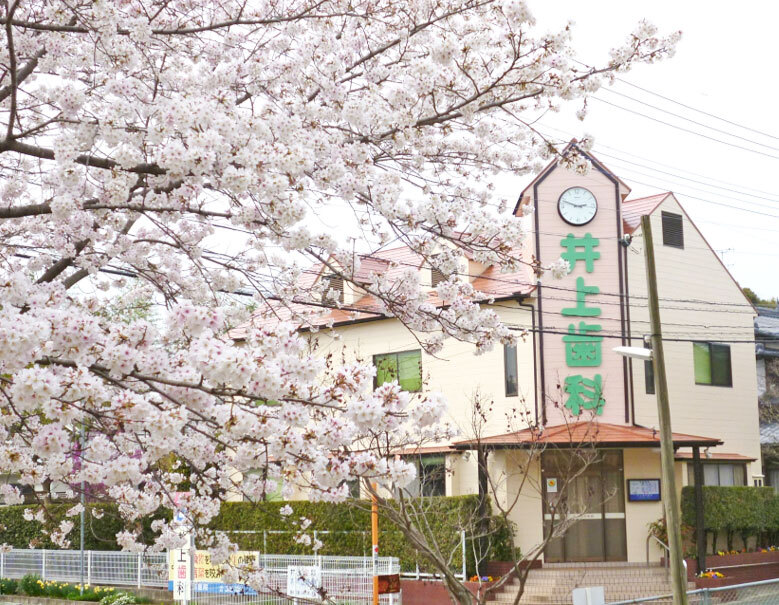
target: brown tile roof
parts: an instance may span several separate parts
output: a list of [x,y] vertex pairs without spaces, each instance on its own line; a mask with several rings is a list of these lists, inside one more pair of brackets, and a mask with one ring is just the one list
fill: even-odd
[[671,191],[646,197],[623,201],[622,206],[622,211],[623,227],[625,234],[629,234],[636,230],[640,224],[641,216],[651,214],[659,204],[663,202],[671,193]]
[[[369,295],[365,295],[356,301],[338,308],[330,308],[314,302],[296,301],[288,307],[280,303],[269,301],[252,318],[251,323],[232,329],[229,335],[233,338],[240,339],[245,337],[248,325],[262,326],[275,324],[281,321],[296,321],[302,328],[327,326],[390,317],[383,310],[377,299]],[[355,275],[357,284],[369,282],[371,273],[387,275],[389,279],[399,279],[408,268],[423,268],[424,258],[405,245],[395,248],[375,252],[369,255],[361,255],[359,268]],[[472,281],[473,287],[484,295],[483,301],[498,298],[506,298],[532,292],[535,286],[532,271],[527,265],[522,265],[519,271],[502,274],[497,266],[490,266]],[[304,288],[311,287],[323,272],[324,266],[320,262],[302,273],[300,285]],[[445,306],[447,302],[440,299],[434,291],[429,291],[428,302],[436,306]],[[295,317],[297,315],[306,315],[305,321]]]
[[[711,453],[708,455],[701,455],[701,459],[703,462],[712,461],[738,461],[749,462],[756,461],[756,458],[734,453]],[[675,455],[675,459],[680,460],[692,460],[693,456],[692,452],[677,452]]]
[[[595,422],[578,422],[570,424],[547,427],[541,432],[529,429],[500,435],[482,438],[479,443],[490,448],[526,448],[535,444],[540,446],[549,445],[561,447],[572,447],[582,445],[593,445],[597,447],[656,447],[660,445],[659,431],[644,427]],[[722,444],[720,439],[677,433],[673,433],[673,442],[676,447],[693,446],[714,446]],[[478,442],[474,440],[454,442],[453,447],[459,449],[474,449]]]
[[448,445],[443,445],[441,446],[408,447],[393,452],[393,454],[403,456],[423,455],[427,454],[450,453],[461,453],[461,452]]

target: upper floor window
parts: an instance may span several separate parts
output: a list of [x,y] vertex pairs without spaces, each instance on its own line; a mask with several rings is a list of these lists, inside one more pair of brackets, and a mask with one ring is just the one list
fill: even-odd
[[445,281],[446,277],[443,272],[438,269],[433,267],[431,270],[431,286],[436,287],[440,283]]
[[323,301],[333,301],[344,302],[344,281],[343,277],[335,275],[328,275],[323,277],[323,280],[325,287],[322,294],[323,298]]
[[653,360],[644,360],[645,388],[646,394],[655,394],[655,384],[654,369]]
[[661,212],[662,222],[663,244],[667,246],[671,246],[680,248],[684,248],[683,227],[683,219],[682,215],[663,211]]
[[508,397],[518,396],[518,373],[517,350],[516,345],[504,345],[504,372],[505,394]]
[[[746,469],[745,464],[735,463],[703,463],[703,477],[705,486],[746,486]],[[695,485],[694,472],[694,464],[688,463],[688,485]]]
[[373,359],[376,370],[375,387],[388,382],[397,381],[401,388],[410,392],[420,391],[422,386],[421,350],[413,350],[404,352],[375,355]]
[[732,387],[731,357],[729,345],[701,342],[693,342],[695,384]]

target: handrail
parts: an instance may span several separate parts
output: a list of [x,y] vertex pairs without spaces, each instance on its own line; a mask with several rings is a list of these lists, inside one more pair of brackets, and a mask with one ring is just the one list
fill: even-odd
[[[649,548],[650,544],[650,540],[653,539],[663,548],[664,548],[667,554],[665,558],[665,565],[666,569],[669,569],[670,561],[670,547],[653,534],[649,534],[646,541],[646,554],[647,566],[650,566]],[[683,565],[685,570],[685,576],[687,576],[687,570],[688,568],[686,559],[682,558]]]

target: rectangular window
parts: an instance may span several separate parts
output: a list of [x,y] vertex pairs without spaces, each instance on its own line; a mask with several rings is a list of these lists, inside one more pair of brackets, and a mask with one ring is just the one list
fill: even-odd
[[669,246],[680,248],[684,248],[683,229],[683,219],[682,215],[663,211],[661,214],[662,222],[663,244]]
[[373,359],[376,370],[375,386],[377,387],[388,382],[397,381],[401,389],[411,392],[421,391],[422,380],[421,350],[375,355]]
[[508,397],[518,396],[518,373],[517,350],[516,345],[504,345],[504,366],[505,388],[505,395]]
[[[705,486],[746,486],[746,469],[744,464],[732,463],[703,463],[703,477]],[[694,464],[688,463],[688,485],[695,485],[694,472]]]
[[431,283],[432,287],[436,287],[440,283],[446,280],[446,276],[437,268],[431,268]]
[[445,455],[441,454],[428,454],[417,456],[415,462],[417,470],[417,478],[405,488],[409,495],[413,497],[424,496],[446,496],[446,476]]
[[655,394],[655,382],[653,360],[644,360],[645,386],[646,394]]
[[328,275],[323,278],[325,286],[322,294],[324,302],[333,301],[344,302],[344,282],[343,277],[335,275]]
[[726,386],[732,386],[730,346],[721,344],[702,342],[694,342],[693,347],[695,383],[701,385]]

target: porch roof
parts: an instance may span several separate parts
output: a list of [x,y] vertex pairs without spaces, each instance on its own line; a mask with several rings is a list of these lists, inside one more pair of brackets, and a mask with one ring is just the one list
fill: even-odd
[[[560,448],[572,448],[585,446],[598,447],[623,447],[627,448],[660,447],[660,435],[658,430],[645,427],[596,422],[580,422],[536,429],[526,429],[510,433],[456,442],[451,445],[456,449],[476,449],[480,445],[489,449],[528,449],[535,446],[550,446]],[[723,444],[720,439],[673,432],[673,447],[709,447]]]
[[[736,453],[713,452],[708,455],[702,455],[700,459],[704,462],[730,461],[741,462],[752,462],[757,460],[756,458]],[[693,456],[692,452],[678,452],[674,455],[676,460],[692,460]]]

